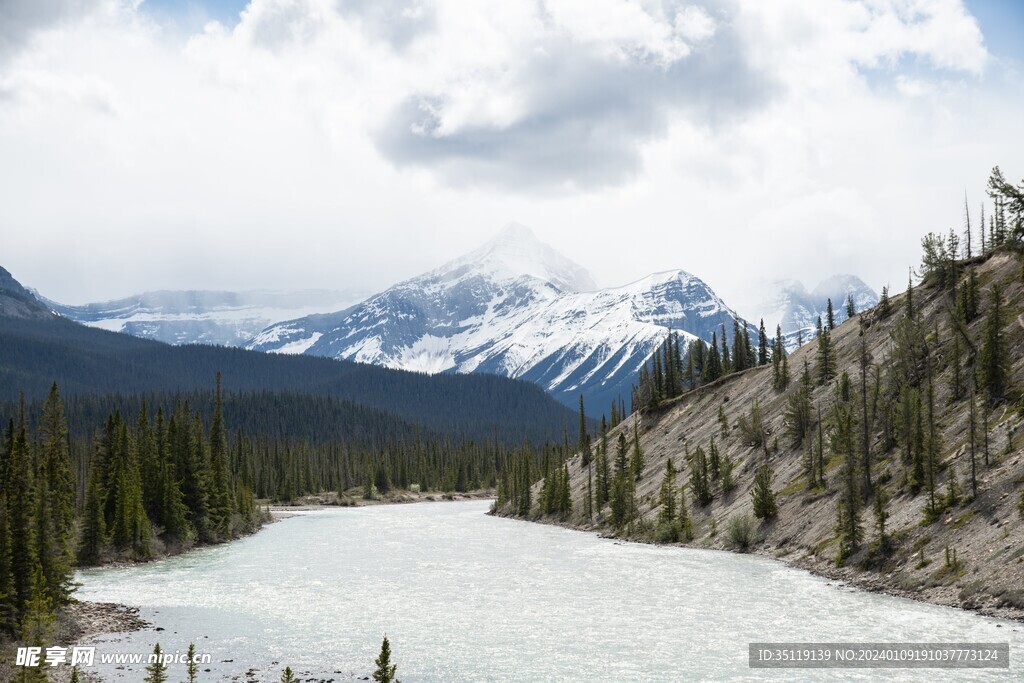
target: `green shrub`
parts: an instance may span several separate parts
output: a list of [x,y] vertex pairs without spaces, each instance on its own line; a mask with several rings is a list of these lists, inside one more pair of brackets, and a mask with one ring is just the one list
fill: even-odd
[[738,514],[730,517],[728,521],[728,537],[731,544],[738,549],[745,552],[751,546],[754,541],[754,534],[755,526],[754,522],[750,516],[746,514]]

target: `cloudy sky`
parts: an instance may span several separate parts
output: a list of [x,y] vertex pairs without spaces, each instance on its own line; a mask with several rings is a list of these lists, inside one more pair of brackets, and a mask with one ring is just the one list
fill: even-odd
[[702,277],[741,312],[752,314],[767,281],[792,276],[812,285],[835,272],[853,272],[877,289],[889,282],[901,288],[925,231],[961,226],[965,191],[976,213],[989,169],[997,162],[1014,180],[1023,176],[1024,2],[988,0],[225,0],[0,0],[0,263],[26,284],[69,304],[164,288],[381,288],[467,251],[513,220],[528,225],[546,241],[593,271],[600,285],[622,284],[651,272],[681,267]]

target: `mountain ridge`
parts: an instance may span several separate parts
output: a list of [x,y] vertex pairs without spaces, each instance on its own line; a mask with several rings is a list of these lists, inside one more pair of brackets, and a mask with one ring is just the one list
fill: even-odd
[[652,274],[623,286],[597,289],[587,271],[540,241],[530,229],[513,224],[477,249],[418,276],[402,281],[339,315],[286,321],[261,331],[245,347],[267,351],[297,352],[433,373],[491,373],[536,382],[566,405],[575,405],[581,393],[588,404],[601,406],[628,398],[638,370],[672,329],[688,340],[698,336],[709,338],[724,327],[729,338],[735,320],[757,332],[696,276],[679,269]]
[[[269,354],[212,345],[173,345],[82,325],[46,309],[39,301],[25,303],[19,298],[19,309],[5,306],[0,312],[0,400],[17,400],[21,392],[29,401],[44,398],[55,380],[64,395],[169,393],[208,390],[217,372],[223,374],[225,390],[236,392],[290,392],[338,398],[391,414],[411,424],[454,435],[483,439],[499,438],[507,444],[560,440],[564,432],[575,433],[579,415],[555,401],[535,384],[489,375],[428,375],[330,359]],[[8,274],[0,284],[0,296],[13,299],[31,294]],[[24,315],[23,306],[28,306],[33,315]]]

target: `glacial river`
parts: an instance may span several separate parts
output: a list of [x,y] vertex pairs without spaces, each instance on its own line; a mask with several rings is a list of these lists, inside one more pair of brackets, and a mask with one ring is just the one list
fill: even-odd
[[[386,631],[402,683],[486,681],[886,681],[1024,681],[1024,629],[1020,624],[984,618],[966,612],[857,591],[764,558],[721,552],[628,544],[560,528],[486,516],[489,501],[471,501],[335,509],[300,513],[236,542],[141,566],[81,571],[80,598],[139,606],[141,616],[164,630],[95,637],[96,653],[148,653],[158,640],[165,651],[185,650],[190,641],[213,659],[199,680],[277,681],[286,664],[302,679],[352,681],[368,677]],[[1010,642],[1011,670],[765,670],[748,668],[748,643],[760,641],[946,642]],[[106,681],[141,681],[141,666],[97,665]],[[170,681],[184,678],[184,665],[171,665]]]

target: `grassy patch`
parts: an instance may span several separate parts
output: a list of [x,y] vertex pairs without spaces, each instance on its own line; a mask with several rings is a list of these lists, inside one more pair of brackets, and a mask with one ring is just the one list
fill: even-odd
[[951,528],[955,529],[959,529],[965,525],[976,513],[976,511],[969,511],[958,518],[951,524]]
[[792,481],[782,489],[780,490],[778,495],[782,497],[790,496],[802,491],[807,490],[807,486],[806,477],[800,476]]

